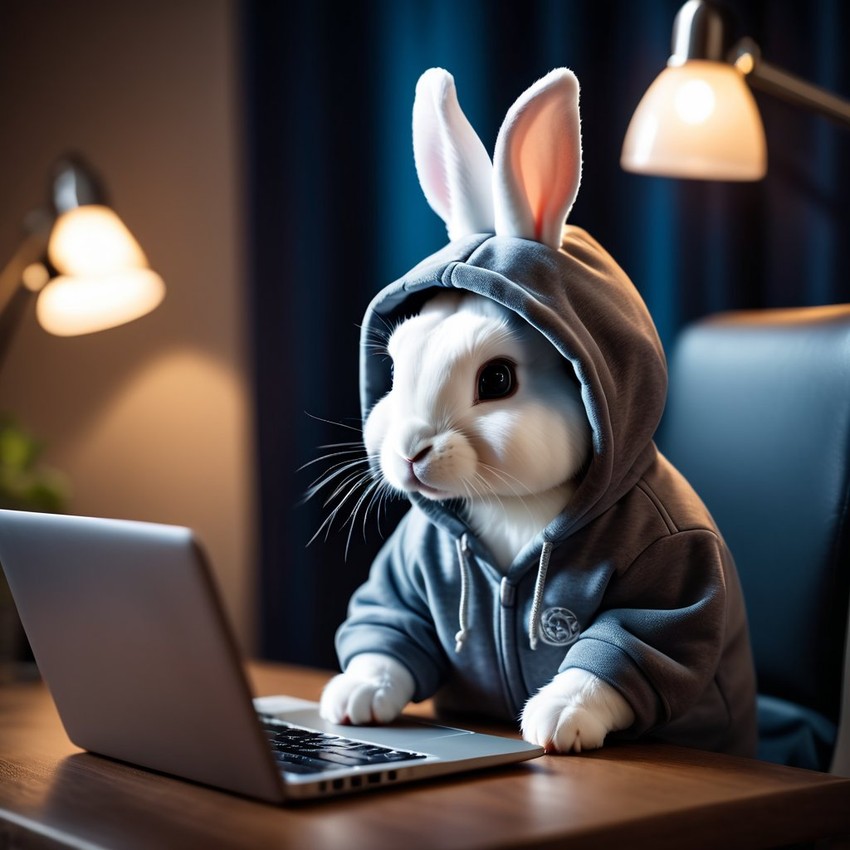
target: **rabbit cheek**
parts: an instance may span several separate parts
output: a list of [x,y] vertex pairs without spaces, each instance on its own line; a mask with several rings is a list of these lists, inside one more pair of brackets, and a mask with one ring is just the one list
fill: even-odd
[[525,460],[523,451],[518,458],[517,448],[523,440],[524,428],[522,420],[515,411],[501,410],[490,412],[479,419],[474,425],[474,442],[483,470],[503,470],[512,465],[522,466]]
[[481,478],[488,482],[494,493],[504,496],[531,495],[545,491],[564,483],[573,475],[574,461],[570,447],[570,435],[564,419],[551,413],[545,408],[535,406],[524,410],[521,415],[516,411],[499,411],[487,416],[478,425],[479,441],[478,449],[482,464]]
[[364,424],[363,433],[364,446],[369,457],[375,459],[380,453],[388,428],[391,414],[388,395],[377,402],[368,415]]
[[394,411],[391,395],[387,395],[372,408],[364,424],[363,439],[365,448],[374,472],[380,474],[386,484],[403,493],[410,492],[413,488],[407,461],[393,449],[393,429]]

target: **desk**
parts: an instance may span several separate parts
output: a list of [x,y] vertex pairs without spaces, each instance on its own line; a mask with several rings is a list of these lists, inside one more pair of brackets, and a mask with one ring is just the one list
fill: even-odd
[[[416,850],[420,848],[596,848],[741,848],[774,846],[834,835],[850,836],[850,780],[707,753],[651,744],[616,746],[580,756],[547,756],[522,765],[462,778],[445,779],[320,802],[281,807],[258,803],[80,752],[66,738],[48,693],[39,682],[0,687],[0,847],[150,848],[298,848],[302,850]],[[328,674],[279,665],[251,664],[248,669],[256,694],[288,693],[316,699]]]

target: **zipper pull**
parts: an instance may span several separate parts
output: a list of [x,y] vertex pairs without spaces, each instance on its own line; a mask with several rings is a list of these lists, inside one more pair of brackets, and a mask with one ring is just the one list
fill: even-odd
[[516,593],[516,587],[508,581],[507,577],[503,577],[500,584],[500,599],[502,607],[509,608],[514,606]]

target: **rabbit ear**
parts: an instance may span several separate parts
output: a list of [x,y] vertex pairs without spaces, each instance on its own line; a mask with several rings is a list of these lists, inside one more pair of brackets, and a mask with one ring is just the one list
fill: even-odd
[[563,225],[577,194],[581,177],[581,142],[578,106],[579,85],[575,75],[569,70],[563,68],[554,70],[531,86],[511,107],[499,132],[494,155],[494,194],[496,234],[506,236],[514,236],[538,241],[556,249],[560,247]]
[[459,106],[453,77],[443,69],[433,67],[421,76],[417,85],[413,113],[413,135],[415,163],[421,186],[430,205],[446,224],[450,240],[474,233],[494,231],[492,191],[492,163],[482,143]]

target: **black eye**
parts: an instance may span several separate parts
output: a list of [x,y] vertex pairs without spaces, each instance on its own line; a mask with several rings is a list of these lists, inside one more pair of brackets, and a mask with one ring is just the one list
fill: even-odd
[[510,396],[516,388],[516,380],[514,364],[507,360],[497,359],[486,363],[479,372],[477,386],[477,401],[483,401],[499,399]]

